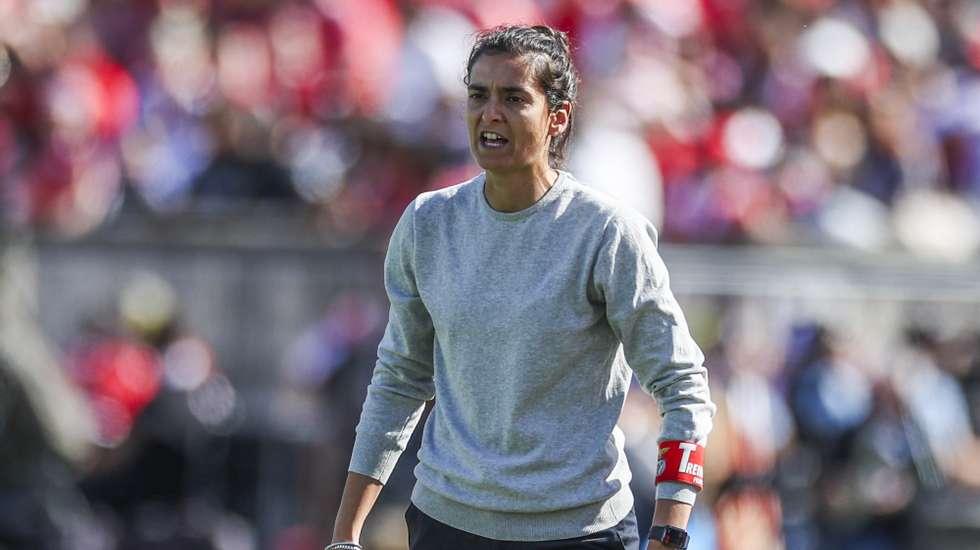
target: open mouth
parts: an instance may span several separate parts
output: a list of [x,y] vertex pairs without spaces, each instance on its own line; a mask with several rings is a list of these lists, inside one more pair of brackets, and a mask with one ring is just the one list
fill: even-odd
[[488,131],[482,131],[479,136],[480,145],[486,148],[493,149],[498,149],[504,147],[509,141],[508,139],[497,133]]

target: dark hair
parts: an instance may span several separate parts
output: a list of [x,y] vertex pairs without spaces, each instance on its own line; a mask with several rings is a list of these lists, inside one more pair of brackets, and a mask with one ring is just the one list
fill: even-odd
[[[479,57],[485,54],[508,54],[518,56],[533,56],[533,69],[538,83],[545,93],[550,110],[556,110],[564,100],[575,106],[579,77],[573,63],[567,34],[548,26],[505,25],[482,31],[478,33],[468,58],[464,83],[469,86],[472,69]],[[567,129],[551,140],[549,150],[549,163],[554,167],[561,167],[564,162],[568,138],[573,130],[574,108],[570,113]]]

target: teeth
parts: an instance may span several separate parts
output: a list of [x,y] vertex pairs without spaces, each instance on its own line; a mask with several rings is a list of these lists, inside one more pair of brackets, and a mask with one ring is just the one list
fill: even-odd
[[493,140],[500,139],[505,139],[500,135],[493,132],[483,132],[482,135],[485,139],[489,139]]

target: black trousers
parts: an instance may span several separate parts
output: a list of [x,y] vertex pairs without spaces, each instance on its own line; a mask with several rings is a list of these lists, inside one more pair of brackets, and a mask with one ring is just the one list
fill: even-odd
[[463,531],[441,523],[425,514],[411,503],[405,515],[408,528],[410,550],[570,550],[579,549],[610,550],[640,550],[635,512],[631,511],[627,517],[614,527],[585,536],[562,540],[529,542],[511,541],[500,541],[483,537]]

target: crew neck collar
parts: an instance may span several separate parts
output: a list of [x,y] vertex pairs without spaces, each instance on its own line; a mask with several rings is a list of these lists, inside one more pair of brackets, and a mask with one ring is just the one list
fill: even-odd
[[556,169],[558,176],[554,184],[535,202],[526,208],[515,212],[505,212],[494,209],[489,203],[485,194],[486,176],[485,172],[481,173],[477,186],[479,191],[479,200],[485,210],[494,218],[505,221],[518,221],[526,218],[530,216],[556,200],[560,196],[569,176],[565,171]]

